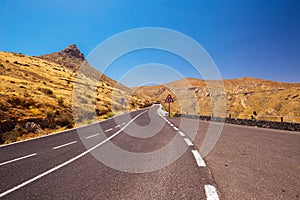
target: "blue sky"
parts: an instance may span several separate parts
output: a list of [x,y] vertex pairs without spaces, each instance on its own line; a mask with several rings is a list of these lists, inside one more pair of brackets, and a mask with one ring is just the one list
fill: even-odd
[[[268,1],[256,0],[201,0],[189,1],[163,0],[159,1],[138,0],[134,1],[124,0],[108,0],[102,1],[91,0],[81,1],[53,0],[49,1],[31,0],[0,0],[0,50],[18,52],[30,55],[39,55],[59,51],[74,42],[86,56],[100,43],[117,33],[135,28],[146,27],[162,27],[178,31],[192,38],[204,47],[216,64],[223,78],[228,79],[248,76],[284,82],[300,82],[300,0],[272,0]],[[189,64],[177,56],[166,52],[151,50],[143,50],[126,54],[113,63],[104,73],[116,80],[130,86],[146,84],[143,76],[136,76],[133,82],[125,79],[126,74],[139,66],[148,66],[142,64],[153,63],[159,63],[173,68],[179,76],[171,73],[158,79],[159,71],[148,72],[147,76],[155,78],[155,83],[171,81],[183,77],[194,77],[201,78]]]

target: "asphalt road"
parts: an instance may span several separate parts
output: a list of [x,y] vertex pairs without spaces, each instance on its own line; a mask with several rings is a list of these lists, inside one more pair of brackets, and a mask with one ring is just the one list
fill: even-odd
[[[299,132],[284,131],[268,129],[241,126],[228,124],[224,124],[222,132],[216,144],[210,153],[203,158],[206,162],[211,172],[219,190],[220,198],[225,199],[291,199],[300,199],[300,136]],[[172,118],[169,120],[177,126],[182,126],[181,128],[190,138],[194,138],[193,141],[195,148],[199,150],[204,140],[205,135],[208,129],[209,122],[194,120],[195,119]],[[192,128],[195,123],[199,126],[196,134]],[[186,125],[181,125],[184,120]]]
[[0,147],[0,199],[6,199],[218,199],[219,192],[209,169],[185,131],[180,129],[158,114],[159,105],[155,105],[149,109],[137,111],[112,118],[98,123],[37,139]]

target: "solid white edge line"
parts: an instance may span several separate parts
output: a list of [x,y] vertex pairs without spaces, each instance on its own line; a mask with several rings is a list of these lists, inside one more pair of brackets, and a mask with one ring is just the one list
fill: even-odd
[[14,162],[20,160],[31,157],[37,155],[37,153],[32,153],[34,154],[27,155],[22,157],[16,158],[12,160],[6,161],[2,163],[0,163],[0,166]]
[[188,146],[193,146],[193,144],[188,138],[184,138],[184,140]]
[[206,167],[206,165],[200,154],[197,150],[192,150],[192,152],[196,160],[198,166],[201,167]]
[[185,137],[185,134],[181,131],[178,132],[180,136]]
[[219,200],[218,194],[216,188],[214,186],[210,185],[205,185],[205,191],[207,199],[208,200]]
[[111,139],[117,135],[121,132],[134,120],[141,115],[147,111],[146,109],[145,111],[139,114],[135,117],[127,124],[114,134],[106,139],[100,143],[80,154],[65,162],[38,175],[16,186],[0,194],[0,197],[2,197],[20,188],[25,186],[34,181],[55,171],[76,160],[82,157],[88,153],[92,151]]
[[86,139],[89,139],[94,137],[100,134],[98,133],[96,134],[94,134],[86,137]]
[[56,150],[54,149],[58,149],[72,144],[77,143],[77,141],[73,141],[71,142],[57,146],[52,148],[52,149]]
[[104,131],[106,132],[108,132],[114,129],[110,128],[106,130]]

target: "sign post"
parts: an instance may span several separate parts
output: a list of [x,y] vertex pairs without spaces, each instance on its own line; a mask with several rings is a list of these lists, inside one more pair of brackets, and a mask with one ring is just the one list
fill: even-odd
[[168,103],[168,108],[169,118],[170,116],[170,103],[173,102],[174,102],[174,100],[170,94],[169,94],[165,100],[166,103]]
[[120,100],[121,106],[122,104],[122,109],[123,109],[125,101],[125,98],[121,98]]

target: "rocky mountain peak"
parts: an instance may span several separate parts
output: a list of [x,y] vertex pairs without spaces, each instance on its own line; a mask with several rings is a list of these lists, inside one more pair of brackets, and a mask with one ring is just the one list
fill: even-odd
[[82,54],[78,48],[77,48],[76,44],[71,44],[71,45],[62,50],[61,52],[63,56],[71,58],[69,57],[72,57],[77,58],[83,61],[84,59],[85,61],[85,58],[83,54],[83,52]]
[[83,53],[79,50],[75,44],[71,44],[60,52],[56,52],[49,54],[38,56],[37,57],[50,61],[51,61],[77,71],[80,67],[82,64],[82,63],[86,61]]

